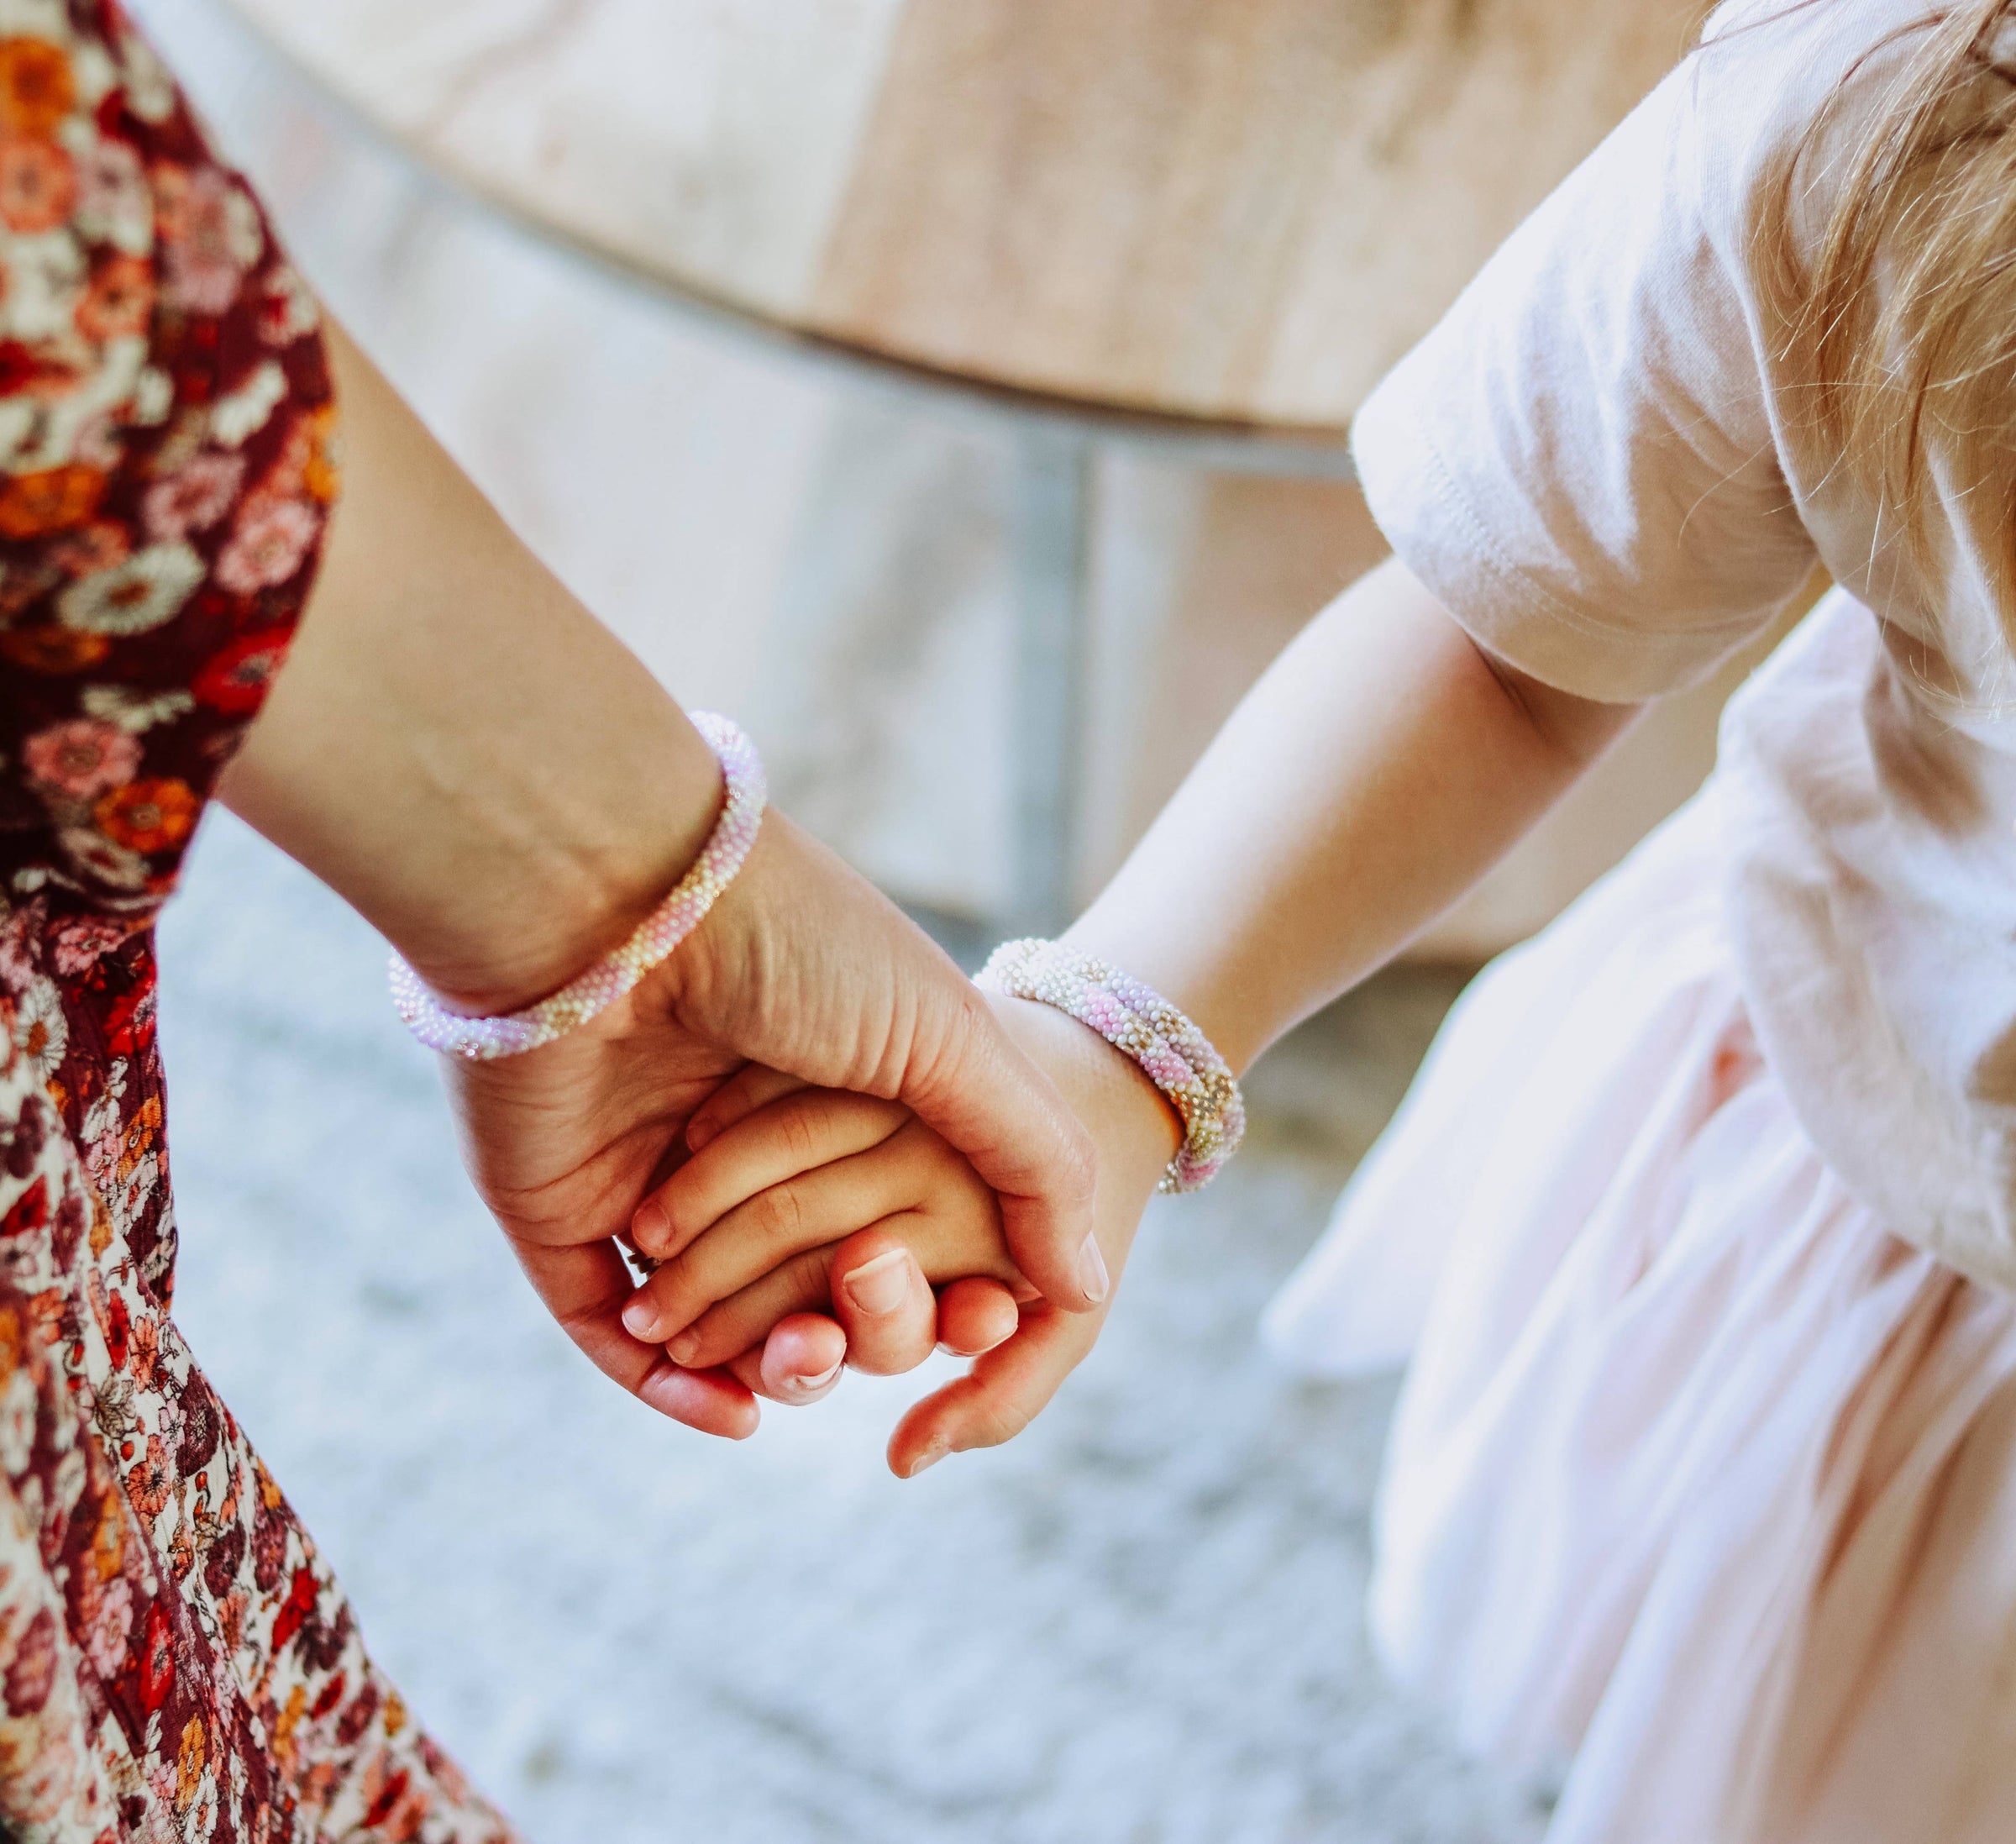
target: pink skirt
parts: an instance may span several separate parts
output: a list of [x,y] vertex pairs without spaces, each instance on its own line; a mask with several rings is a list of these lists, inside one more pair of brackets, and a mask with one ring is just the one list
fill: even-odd
[[1722,922],[1712,789],[1666,826],[1543,935],[1488,969],[1452,1015],[1401,1112],[1340,1201],[1331,1228],[1269,1311],[1268,1339],[1291,1363],[1330,1376],[1410,1363],[1383,1479],[1371,1612],[1376,1641],[1400,1681],[1446,1708],[1467,1744],[1561,1784],[1549,1844],[2007,1844],[2016,1838],[2016,1305],[1889,1235],[1821,1162],[1753,1041]]

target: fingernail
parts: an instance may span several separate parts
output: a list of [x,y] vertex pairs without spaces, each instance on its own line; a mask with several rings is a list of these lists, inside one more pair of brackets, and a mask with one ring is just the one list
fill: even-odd
[[870,1316],[885,1316],[898,1309],[908,1296],[911,1258],[906,1250],[897,1249],[884,1254],[852,1273],[843,1284],[850,1300],[858,1310]]
[[622,1310],[622,1322],[633,1337],[648,1342],[654,1338],[659,1321],[659,1315],[653,1302],[647,1296],[637,1295]]
[[1082,1247],[1079,1260],[1079,1275],[1084,1290],[1095,1304],[1103,1301],[1110,1290],[1110,1278],[1102,1254],[1094,1237],[1089,1235]]
[[927,1448],[911,1465],[906,1477],[914,1479],[935,1465],[945,1457],[949,1449],[944,1444],[937,1444]]
[[808,1393],[822,1389],[836,1378],[843,1366],[844,1358],[837,1362],[827,1370],[815,1375],[801,1375],[790,1379],[792,1385],[798,1390]]
[[690,1122],[686,1131],[686,1143],[690,1152],[697,1153],[718,1134],[711,1121],[701,1117]]
[[639,1206],[632,1219],[632,1233],[640,1248],[651,1253],[663,1243],[669,1227],[669,1215],[661,1203],[654,1199]]
[[687,1365],[701,1348],[701,1338],[696,1332],[690,1330],[681,1333],[666,1345],[667,1355],[674,1363],[683,1366]]

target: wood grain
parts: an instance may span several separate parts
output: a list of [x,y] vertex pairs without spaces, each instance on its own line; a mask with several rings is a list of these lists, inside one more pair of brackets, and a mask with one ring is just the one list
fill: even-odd
[[1430,325],[1499,240],[1653,83],[1682,46],[1696,0],[233,0],[263,30],[430,164],[534,219],[688,292],[921,365],[1100,403],[1239,423],[1339,428],[1378,376]]
[[1110,403],[1247,422],[1341,426],[1373,381],[1433,322],[1494,246],[1662,73],[1684,44],[1690,0],[908,0],[807,319],[832,335],[945,369]]
[[904,0],[229,0],[234,8],[319,82],[365,114],[429,168],[544,228],[687,293],[790,327],[803,315],[846,188]]

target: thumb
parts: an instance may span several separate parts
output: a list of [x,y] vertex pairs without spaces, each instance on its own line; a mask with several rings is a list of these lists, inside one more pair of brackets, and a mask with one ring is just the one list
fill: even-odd
[[888,1464],[899,1478],[915,1478],[949,1453],[1004,1444],[1026,1430],[1095,1343],[1105,1315],[1067,1314],[1041,1306],[1024,1311],[1021,1328],[1012,1337],[975,1361],[967,1374],[914,1405],[900,1422],[888,1446]]
[[979,991],[945,954],[883,895],[779,814],[766,820],[747,864],[661,977],[672,1013],[735,1055],[822,1084],[898,1099],[965,1157],[999,1199],[1005,1237],[1017,1268],[1055,1307],[1081,1313],[1104,1300],[1110,1285],[1091,1231],[1095,1160],[1091,1140],[1054,1085],[1015,1043]]
[[1095,1161],[1092,1140],[1053,1082],[1012,1040],[977,990],[961,980],[938,1052],[916,1073],[906,1072],[899,1098],[964,1156],[998,1197],[1005,1239],[1017,1267],[1053,1306],[1080,1314],[1103,1303],[1111,1284],[1092,1228]]

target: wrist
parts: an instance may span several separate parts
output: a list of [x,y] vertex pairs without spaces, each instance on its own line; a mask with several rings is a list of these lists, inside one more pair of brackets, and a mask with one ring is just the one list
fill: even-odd
[[535,1002],[506,1011],[472,1016],[451,1010],[403,959],[395,954],[388,975],[396,1007],[417,1037],[430,1048],[483,1062],[525,1053],[580,1030],[627,1000],[690,938],[739,874],[761,829],[767,799],[765,780],[754,746],[732,721],[714,713],[701,713],[692,720],[720,760],[726,789],[723,801],[703,850],[673,886],[617,947]]
[[456,824],[439,829],[428,861],[404,864],[393,854],[347,895],[381,929],[429,990],[456,1011],[483,1015],[510,1012],[552,995],[623,943],[677,885],[701,854],[722,811],[723,775],[708,749],[682,716],[673,710],[662,733],[638,752],[633,778],[619,796],[611,785],[595,803],[556,796],[532,773],[501,774],[455,790]]
[[1103,1193],[1147,1203],[1184,1141],[1182,1118],[1134,1060],[1085,1025],[1054,1007],[1038,1001],[989,995],[989,1002],[1014,1040],[1048,1074],[1094,1142],[1098,1158],[1101,1221],[1108,1216]]
[[[534,859],[516,875],[479,892],[467,911],[469,961],[464,983],[486,990],[455,995],[444,986],[437,990],[490,1011],[511,1011],[554,993],[624,945],[700,864],[723,819],[730,789],[722,768],[682,714],[674,713],[680,733],[654,771],[641,776],[634,792],[606,813],[560,813]],[[528,912],[539,919],[527,928]]]
[[1201,951],[1201,943],[1170,928],[1168,917],[1159,908],[1146,917],[1116,908],[1104,896],[1058,938],[1058,947],[1103,962],[1141,981],[1193,1021],[1236,1076],[1242,1075],[1277,1029],[1252,1017],[1242,1000],[1245,984],[1220,958]]

